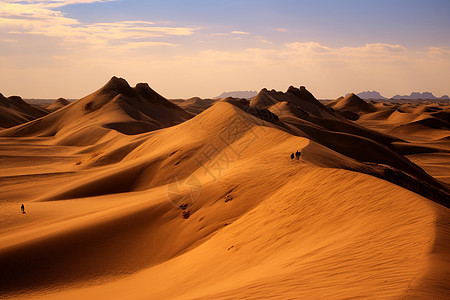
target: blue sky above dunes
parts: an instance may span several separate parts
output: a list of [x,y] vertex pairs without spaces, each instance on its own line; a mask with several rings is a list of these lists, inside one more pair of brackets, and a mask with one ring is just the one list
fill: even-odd
[[345,93],[376,89],[386,96],[414,91],[430,91],[439,96],[450,93],[447,75],[450,64],[450,0],[417,1],[393,0],[389,1],[343,0],[291,1],[177,0],[122,0],[112,1],[90,0],[59,0],[37,1],[6,0],[0,3],[0,61],[5,71],[0,74],[1,92],[5,94],[18,94],[27,97],[80,97],[98,87],[113,75],[123,76],[132,83],[145,81],[167,97],[212,97],[226,90],[257,90],[264,87],[284,90],[290,85],[306,85],[318,97],[335,98]]
[[[255,35],[264,36],[274,42],[289,42],[294,39],[308,41],[312,39],[333,47],[356,46],[367,43],[374,43],[382,41],[386,43],[399,43],[405,46],[420,48],[431,45],[441,46],[450,44],[450,1],[444,0],[425,1],[411,0],[382,0],[376,1],[358,0],[346,1],[326,0],[304,1],[293,0],[263,1],[209,0],[191,0],[187,1],[171,0],[123,0],[103,3],[80,4],[67,6],[60,10],[85,23],[92,23],[130,20],[149,20],[157,23],[200,28],[203,33],[228,33],[232,31],[244,31]],[[275,29],[288,29],[285,34]]]

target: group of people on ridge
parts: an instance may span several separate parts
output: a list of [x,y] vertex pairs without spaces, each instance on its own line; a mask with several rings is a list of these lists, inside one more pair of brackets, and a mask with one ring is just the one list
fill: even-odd
[[291,154],[291,159],[294,159],[294,156],[298,161],[301,155],[301,152],[297,150],[294,155],[294,153]]

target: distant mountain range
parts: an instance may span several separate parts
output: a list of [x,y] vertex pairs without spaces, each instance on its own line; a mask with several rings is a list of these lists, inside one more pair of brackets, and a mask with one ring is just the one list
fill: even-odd
[[[435,97],[432,93],[428,92],[422,92],[424,93],[417,92],[413,92],[409,95],[397,95],[389,99],[398,100],[402,99],[411,100],[440,100],[438,99],[444,100],[448,100],[450,99],[448,95],[444,95],[440,97]],[[363,99],[368,100],[376,99],[385,100],[389,98],[387,98],[382,96],[379,92],[375,91],[366,91],[359,93],[356,95]]]
[[254,97],[259,93],[256,91],[231,91],[229,92],[224,92],[218,96],[213,99],[216,99],[229,97],[238,98],[246,98],[246,99]]
[[[450,96],[446,95],[439,97],[434,96],[431,92],[413,92],[409,95],[397,95],[391,98],[384,97],[377,91],[365,91],[355,94],[362,99],[369,100],[450,100]],[[247,99],[255,97],[257,95],[257,91],[231,91],[227,92],[224,92],[218,96],[213,99],[218,99],[230,97],[237,98],[245,98]],[[348,96],[349,94],[345,95]]]
[[373,99],[377,99],[384,100],[388,98],[383,97],[379,92],[375,91],[365,91],[360,93],[359,93],[356,95],[362,99],[367,99],[365,100]]
[[446,100],[450,99],[448,95],[444,95],[441,97],[435,97],[432,93],[428,92],[424,92],[422,93],[418,92],[414,92],[409,95],[397,95],[391,98],[394,99],[406,99],[410,100],[425,99],[441,99]]

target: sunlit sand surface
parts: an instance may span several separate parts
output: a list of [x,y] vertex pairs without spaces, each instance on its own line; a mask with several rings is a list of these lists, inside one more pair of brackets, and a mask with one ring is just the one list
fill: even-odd
[[[263,90],[251,101],[229,98],[203,102],[199,98],[171,103],[143,83],[133,88],[123,79],[113,78],[101,89],[73,103],[56,103],[52,111],[30,121],[22,119],[17,126],[0,130],[0,297],[5,298],[80,299],[312,299],[444,299],[450,296],[450,226],[449,197],[450,171],[449,106],[437,104],[389,104],[365,102],[353,94],[324,105],[303,87],[291,87],[285,92]],[[299,160],[289,156],[296,151],[302,152]],[[26,214],[19,210],[23,202]]]

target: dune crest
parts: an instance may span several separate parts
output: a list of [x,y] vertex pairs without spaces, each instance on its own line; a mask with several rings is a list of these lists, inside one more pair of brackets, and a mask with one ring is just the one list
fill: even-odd
[[72,103],[56,111],[49,115],[26,124],[0,132],[1,136],[53,136],[58,143],[64,145],[84,145],[96,143],[109,134],[111,130],[126,134],[137,134],[178,124],[193,116],[178,106],[172,103],[154,91],[146,83],[138,83],[135,88],[130,87],[125,79],[113,77],[104,86],[95,92]]
[[327,104],[327,106],[344,113],[352,112],[358,115],[357,120],[360,114],[367,113],[372,113],[377,111],[376,107],[362,99],[353,93],[352,93],[341,99],[338,99]]
[[[0,232],[0,297],[16,298],[77,299],[84,298],[137,299],[332,298],[438,298],[449,294],[449,217],[450,195],[445,183],[429,174],[402,153],[416,149],[406,139],[366,128],[363,122],[378,122],[369,115],[381,113],[382,107],[353,122],[321,103],[304,87],[291,87],[285,92],[263,89],[254,99],[224,98],[194,116],[160,95],[145,84],[131,86],[123,79],[114,77],[97,91],[42,118],[0,132],[0,156],[5,157],[0,172],[2,203],[2,225]],[[409,114],[438,114],[441,110],[410,108],[398,109]],[[291,153],[301,151],[300,159],[291,159]],[[26,215],[17,210],[24,202]],[[199,99],[192,99],[192,104],[203,105]],[[449,142],[444,138],[435,142],[443,144]],[[432,116],[444,120],[446,114]],[[347,99],[346,103],[353,107],[355,102]]]
[[198,114],[205,110],[214,104],[217,100],[218,99],[202,99],[198,97],[191,97],[193,98],[185,99],[171,99],[170,101],[176,104],[181,107],[186,111],[194,114]]
[[71,103],[67,100],[63,98],[58,98],[55,102],[48,106],[46,108],[51,111],[54,111],[59,109]]
[[42,108],[28,104],[22,98],[18,96],[14,96],[6,97],[0,93],[0,128],[7,128],[15,126],[43,116],[49,113],[48,111]]

